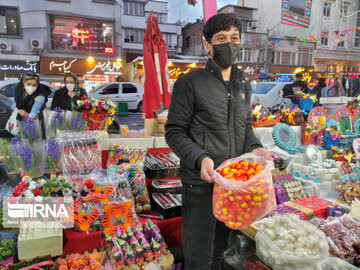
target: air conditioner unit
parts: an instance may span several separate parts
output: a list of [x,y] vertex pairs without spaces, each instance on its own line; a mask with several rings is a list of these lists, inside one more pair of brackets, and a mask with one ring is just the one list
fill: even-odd
[[36,39],[30,39],[30,46],[31,50],[40,50],[44,49],[44,42],[42,40]]
[[12,47],[11,43],[0,43],[0,51],[3,53],[7,53],[12,52]]
[[252,21],[254,22],[250,22],[250,28],[253,29],[257,28],[258,26],[258,22]]

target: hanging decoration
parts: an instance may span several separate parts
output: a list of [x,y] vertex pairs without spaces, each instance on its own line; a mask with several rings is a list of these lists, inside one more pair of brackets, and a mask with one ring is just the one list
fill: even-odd
[[281,23],[299,27],[308,28],[309,28],[310,24],[311,10],[312,4],[312,0],[282,0],[282,2]]

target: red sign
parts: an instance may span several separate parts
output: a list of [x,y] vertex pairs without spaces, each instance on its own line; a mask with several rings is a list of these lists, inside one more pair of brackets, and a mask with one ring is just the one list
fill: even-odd
[[84,78],[88,81],[106,81],[106,78],[103,76],[87,76]]
[[105,47],[104,50],[105,53],[112,54],[114,53],[114,48],[110,47]]
[[90,37],[90,31],[87,29],[82,29],[74,28],[72,31],[72,36],[73,38],[84,39],[89,39]]

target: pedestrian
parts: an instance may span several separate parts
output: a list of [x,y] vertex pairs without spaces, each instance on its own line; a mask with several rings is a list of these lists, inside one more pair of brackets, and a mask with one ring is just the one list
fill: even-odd
[[42,112],[44,110],[48,97],[51,93],[51,89],[47,86],[40,83],[40,79],[39,75],[30,72],[25,74],[18,84],[15,90],[15,96],[14,101],[12,107],[13,111],[16,107],[18,111],[17,120],[21,120],[27,117],[34,119],[38,117],[41,121],[43,119]]
[[318,104],[320,100],[321,94],[322,89],[326,86],[326,80],[323,78],[319,78],[318,83],[310,92],[311,94],[315,94],[316,96],[317,101],[315,105],[317,105]]
[[57,90],[54,95],[51,106],[51,110],[54,110],[55,108],[59,108],[63,110],[73,111],[78,110],[78,108],[77,101],[81,99],[81,97],[87,97],[87,93],[86,93],[85,89],[79,87],[79,84],[77,76],[73,73],[70,72],[65,74],[64,79],[65,86],[62,88]]
[[[293,96],[297,95],[297,91],[301,91],[306,94],[307,92],[308,94],[310,90],[305,82],[301,80],[302,78],[302,73],[297,73],[295,76],[295,80],[292,84],[288,84],[284,86],[283,91],[283,96],[284,98],[288,96]],[[297,107],[299,107],[299,102],[298,98],[294,97],[290,97],[290,99],[292,103],[292,108]]]
[[238,56],[240,49],[240,33],[241,21],[233,14],[217,14],[210,18],[203,27],[204,45],[209,56],[206,67],[195,70],[178,78],[174,85],[169,111],[165,137],[168,144],[181,161],[181,178],[183,186],[182,203],[182,221],[183,247],[186,270],[196,270],[221,269],[223,252],[226,247],[230,229],[214,217],[212,207],[213,185],[215,177],[214,169],[227,159],[236,157],[248,152],[271,159],[271,154],[264,148],[254,134],[252,129],[250,108],[251,88],[243,74],[234,63]]

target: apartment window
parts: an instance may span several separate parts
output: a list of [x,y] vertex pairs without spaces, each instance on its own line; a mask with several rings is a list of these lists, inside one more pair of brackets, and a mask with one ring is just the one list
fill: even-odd
[[144,35],[144,30],[140,29],[124,29],[124,42],[127,43],[143,43]]
[[114,4],[115,2],[115,0],[91,0],[94,2],[106,3],[110,4]]
[[0,6],[0,36],[19,36],[20,34],[19,20],[17,8],[13,8],[3,7]]
[[313,66],[313,50],[312,48],[300,47],[299,50],[298,65],[301,66]]
[[289,52],[282,52],[281,63],[283,65],[290,65],[291,61],[291,53]]
[[360,37],[356,37],[355,40],[355,47],[360,47]]
[[293,52],[291,54],[291,65],[296,65],[296,59],[297,53]]
[[77,19],[79,18],[66,17],[50,16],[50,27],[51,49],[62,51],[72,51],[77,52],[81,51],[86,52],[94,52],[105,53],[106,48],[114,48],[113,33],[113,23],[99,20]]
[[323,14],[323,16],[328,17],[330,17],[331,5],[331,3],[324,3]]
[[337,46],[338,47],[344,47],[344,41],[342,41],[338,43]]
[[241,49],[240,54],[240,61],[245,62],[250,62],[252,59],[251,54],[252,56],[252,52],[251,49],[246,48],[242,48],[244,49]]
[[328,38],[329,34],[326,32],[322,33],[325,35],[323,36],[321,36],[321,45],[323,45],[327,46],[328,44],[328,39],[324,37],[327,36]]
[[63,2],[70,2],[70,0],[48,0],[46,1],[50,1]]
[[344,6],[344,8],[343,10],[341,5],[341,9],[340,12],[341,10],[340,18],[342,18],[344,16],[343,20],[344,18],[345,20],[348,13],[348,6]]
[[132,2],[128,1],[124,1],[123,10],[124,8],[124,14],[127,15],[144,16],[144,4],[142,3]]

